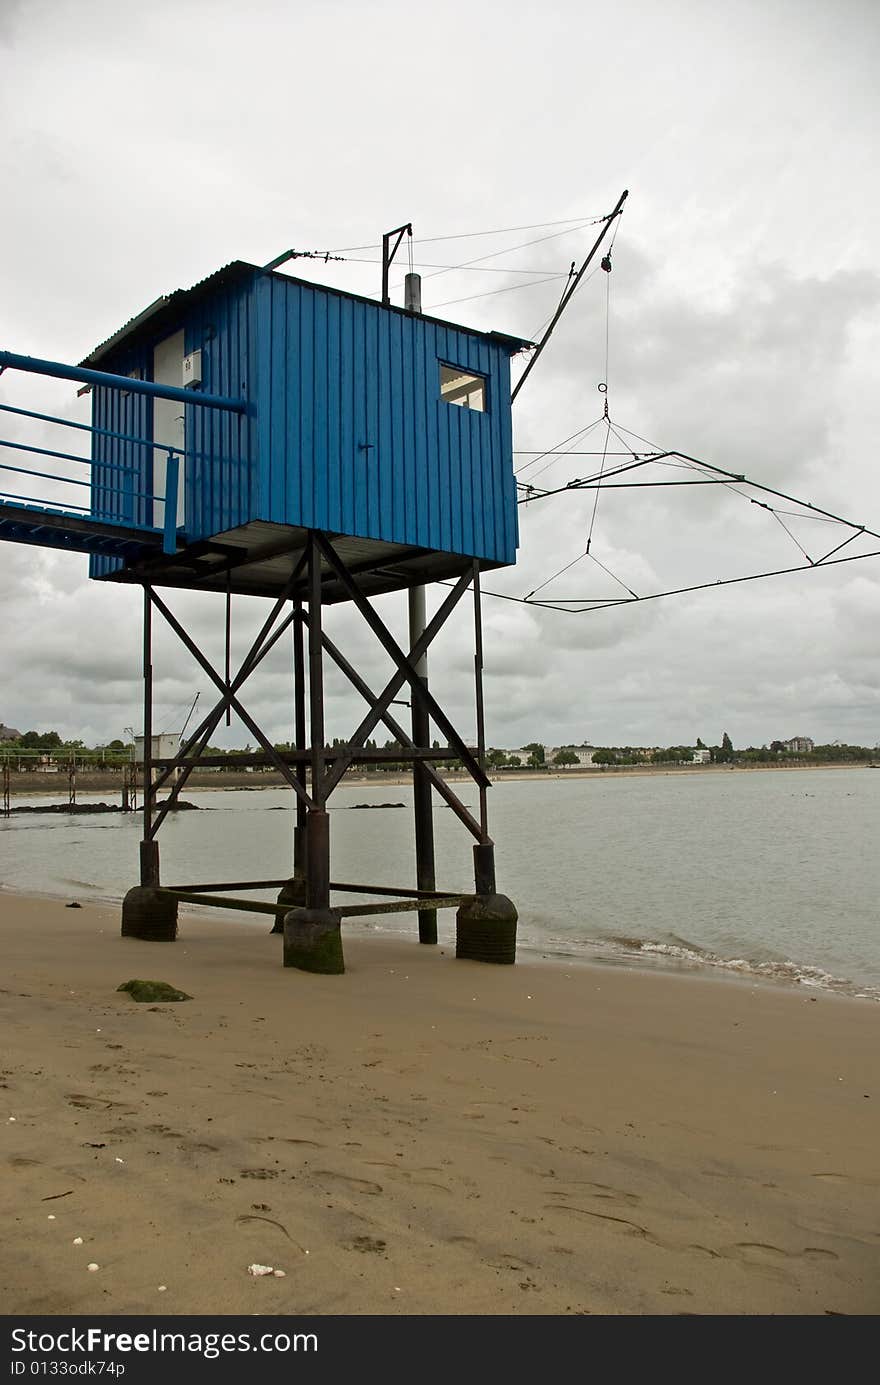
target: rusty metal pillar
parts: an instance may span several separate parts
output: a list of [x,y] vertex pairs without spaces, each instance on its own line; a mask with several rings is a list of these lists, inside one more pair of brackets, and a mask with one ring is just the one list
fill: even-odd
[[[431,783],[424,764],[415,759],[413,766],[414,823],[416,862],[416,884],[418,890],[429,892],[436,889],[435,856]],[[409,589],[409,645],[412,650],[423,635],[426,625],[426,594],[423,585]],[[429,749],[430,721],[427,706],[413,693],[411,697],[412,742],[417,749]],[[437,944],[437,910],[423,910],[418,913],[419,942],[425,944]],[[428,669],[427,652],[416,661],[415,669],[424,687],[428,687]]]
[[[307,732],[306,719],[304,633],[302,620],[298,618],[293,623],[293,657],[295,732],[295,745],[298,750],[305,750]],[[293,859],[295,878],[305,878],[305,846],[307,810],[303,799],[298,796],[296,804],[296,824],[294,828]],[[302,788],[306,788],[306,765],[300,761],[295,772]],[[297,617],[301,616],[302,604],[300,600],[295,600],[294,607]]]
[[[488,832],[487,792],[485,783],[480,783],[480,838],[474,849],[475,896],[460,907],[456,917],[456,955],[458,959],[498,964],[511,964],[515,962],[518,913],[510,898],[497,893],[494,850],[494,843]],[[477,751],[480,768],[485,771],[485,736],[483,686],[483,655],[480,576],[479,563],[475,561],[473,568],[475,654],[474,662],[475,674]]]
[[309,720],[311,749],[310,766],[310,786],[314,807],[308,809],[306,824],[306,850],[307,908],[312,909],[328,909],[330,904],[330,852],[329,829],[324,782],[324,708],[322,618],[321,556],[313,536],[310,536],[308,565],[309,619],[308,653],[309,665]]
[[321,553],[313,530],[308,539],[308,630],[310,771],[311,804],[307,809],[305,827],[305,907],[291,909],[283,918],[283,961],[285,967],[327,974],[342,974],[345,970],[341,937],[341,914],[330,907],[330,836],[325,769]]
[[153,838],[152,823],[154,800],[152,765],[152,721],[153,699],[152,638],[152,610],[149,585],[144,583],[143,642],[144,726],[143,834],[140,849],[140,882],[142,887],[158,887],[160,882],[158,842]]
[[[296,796],[296,819],[293,831],[293,873],[280,890],[276,903],[302,908],[307,902],[306,886],[307,864],[307,809],[302,797]],[[304,634],[301,600],[293,600],[294,619],[292,627],[293,650],[294,742],[297,750],[304,751],[307,745]],[[298,760],[295,770],[296,779],[305,791],[307,779],[306,764]],[[271,930],[272,933],[283,933],[283,916],[278,914]]]
[[153,813],[155,794],[152,778],[152,619],[150,587],[144,583],[143,667],[144,693],[144,758],[143,835],[140,845],[140,885],[129,890],[123,900],[121,930],[122,936],[147,941],[171,942],[177,938],[177,899],[159,889],[159,849],[153,833]]

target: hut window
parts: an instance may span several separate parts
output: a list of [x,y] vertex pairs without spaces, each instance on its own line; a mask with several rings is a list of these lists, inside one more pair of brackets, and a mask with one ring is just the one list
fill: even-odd
[[484,377],[465,371],[459,367],[452,366],[440,363],[440,394],[442,399],[449,403],[481,412],[486,411],[486,381]]

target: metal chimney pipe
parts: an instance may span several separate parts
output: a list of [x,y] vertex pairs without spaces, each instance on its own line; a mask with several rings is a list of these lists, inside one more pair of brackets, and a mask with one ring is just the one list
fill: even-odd
[[405,275],[405,307],[406,311],[420,314],[422,310],[421,299],[421,275],[411,272]]

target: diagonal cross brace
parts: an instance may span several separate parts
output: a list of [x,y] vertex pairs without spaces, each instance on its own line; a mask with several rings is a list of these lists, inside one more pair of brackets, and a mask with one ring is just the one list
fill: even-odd
[[[444,799],[475,838],[483,844],[490,844],[481,827],[452,789],[430,764],[425,763],[423,767],[425,774],[439,795]],[[370,688],[328,636],[322,632],[322,645],[359,694],[369,703],[375,703],[377,699]],[[387,710],[381,715],[381,720],[403,746],[415,748],[413,740],[396,719]],[[309,618],[303,613],[300,618],[307,624]]]
[[[348,744],[352,750],[363,746],[368,736],[385,714],[392,701],[405,682],[405,674],[398,672],[390,680],[378,698],[370,697],[371,709],[350,738]],[[460,599],[470,582],[470,577],[466,574],[460,578],[420,637],[410,654],[415,660],[419,659]],[[331,792],[353,762],[354,756],[350,754],[338,761],[328,776],[327,793]]]
[[[420,700],[479,786],[489,787],[490,781],[474,756],[416,672],[414,665],[426,650],[459,598],[471,583],[471,573],[464,574],[451,593],[454,601],[446,600],[407,657],[367,599],[359,589],[331,546],[320,532],[315,532],[315,541],[322,555],[335,572],[342,586],[399,670],[354,735],[351,744],[359,746],[380,720],[391,701],[404,682],[409,682],[414,697]],[[351,764],[351,756],[329,772],[325,781],[325,795],[330,792]]]
[[304,555],[292,573],[246,655],[235,678],[228,687],[224,686],[224,695],[213,709],[206,715],[179,750],[173,762],[162,773],[155,782],[154,790],[161,788],[177,768],[181,767],[194,746],[201,741],[195,758],[201,754],[224,712],[230,704],[228,694],[230,689],[236,693],[258,665],[268,654],[280,637],[290,625],[293,617],[289,615],[266,643],[266,637],[297,581],[305,564]]
[[[349,746],[352,751],[362,746],[371,732],[383,718],[395,696],[406,681],[406,672],[400,671],[389,680],[378,699],[372,699],[372,705],[369,712],[349,739]],[[432,640],[470,583],[470,578],[468,574],[461,578],[411,650],[411,658],[417,661],[429,646]],[[338,761],[327,777],[325,796],[336,786],[354,760],[351,753]],[[456,734],[455,740],[460,741]]]
[[[155,836],[164,819],[172,808],[197,764],[224,712],[230,704],[228,693],[224,695],[200,725],[194,734],[154,784],[154,794],[177,769],[181,770],[178,779],[170,788],[168,799],[158,811],[151,828],[151,836]],[[234,690],[243,683],[268,654],[295,618],[290,613],[254,658],[247,659],[238,676],[230,685]],[[196,740],[199,741],[195,756],[190,760],[185,759]]]
[[264,733],[214,668],[163,601],[150,589],[149,593],[151,601],[161,613],[182,642],[218,688],[223,698],[233,709],[262,746],[272,762],[295,792],[310,807],[313,801]]
[[[199,758],[229,703],[228,690],[200,723],[156,781],[155,788],[161,788],[175,770],[195,767],[188,759],[194,746],[200,742],[194,758]],[[275,632],[270,640],[255,655],[253,649],[234,680],[229,685],[233,692],[238,689],[268,654],[292,622],[293,616],[289,615]]]

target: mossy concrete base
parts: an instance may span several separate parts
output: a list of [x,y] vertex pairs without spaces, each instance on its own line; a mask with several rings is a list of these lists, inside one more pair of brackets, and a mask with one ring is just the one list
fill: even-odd
[[123,937],[130,937],[142,940],[170,942],[176,940],[178,928],[177,922],[178,906],[176,898],[155,887],[139,886],[129,890],[123,900],[121,933]]
[[135,1001],[142,1002],[177,1002],[191,1000],[191,996],[167,983],[160,981],[132,979],[116,988],[120,992],[128,992]]
[[509,898],[502,895],[478,895],[459,907],[456,917],[456,958],[499,964],[514,964],[516,956],[517,909]]
[[[305,907],[307,888],[305,878],[300,876],[293,876],[281,888],[278,894],[276,903],[280,905],[287,905],[289,909]],[[284,931],[283,921],[285,916],[277,913],[271,933],[281,935]]]
[[341,974],[345,971],[341,935],[341,915],[339,910],[295,908],[284,916],[283,927],[284,938],[283,963],[285,967],[294,967],[308,972],[324,974]]

